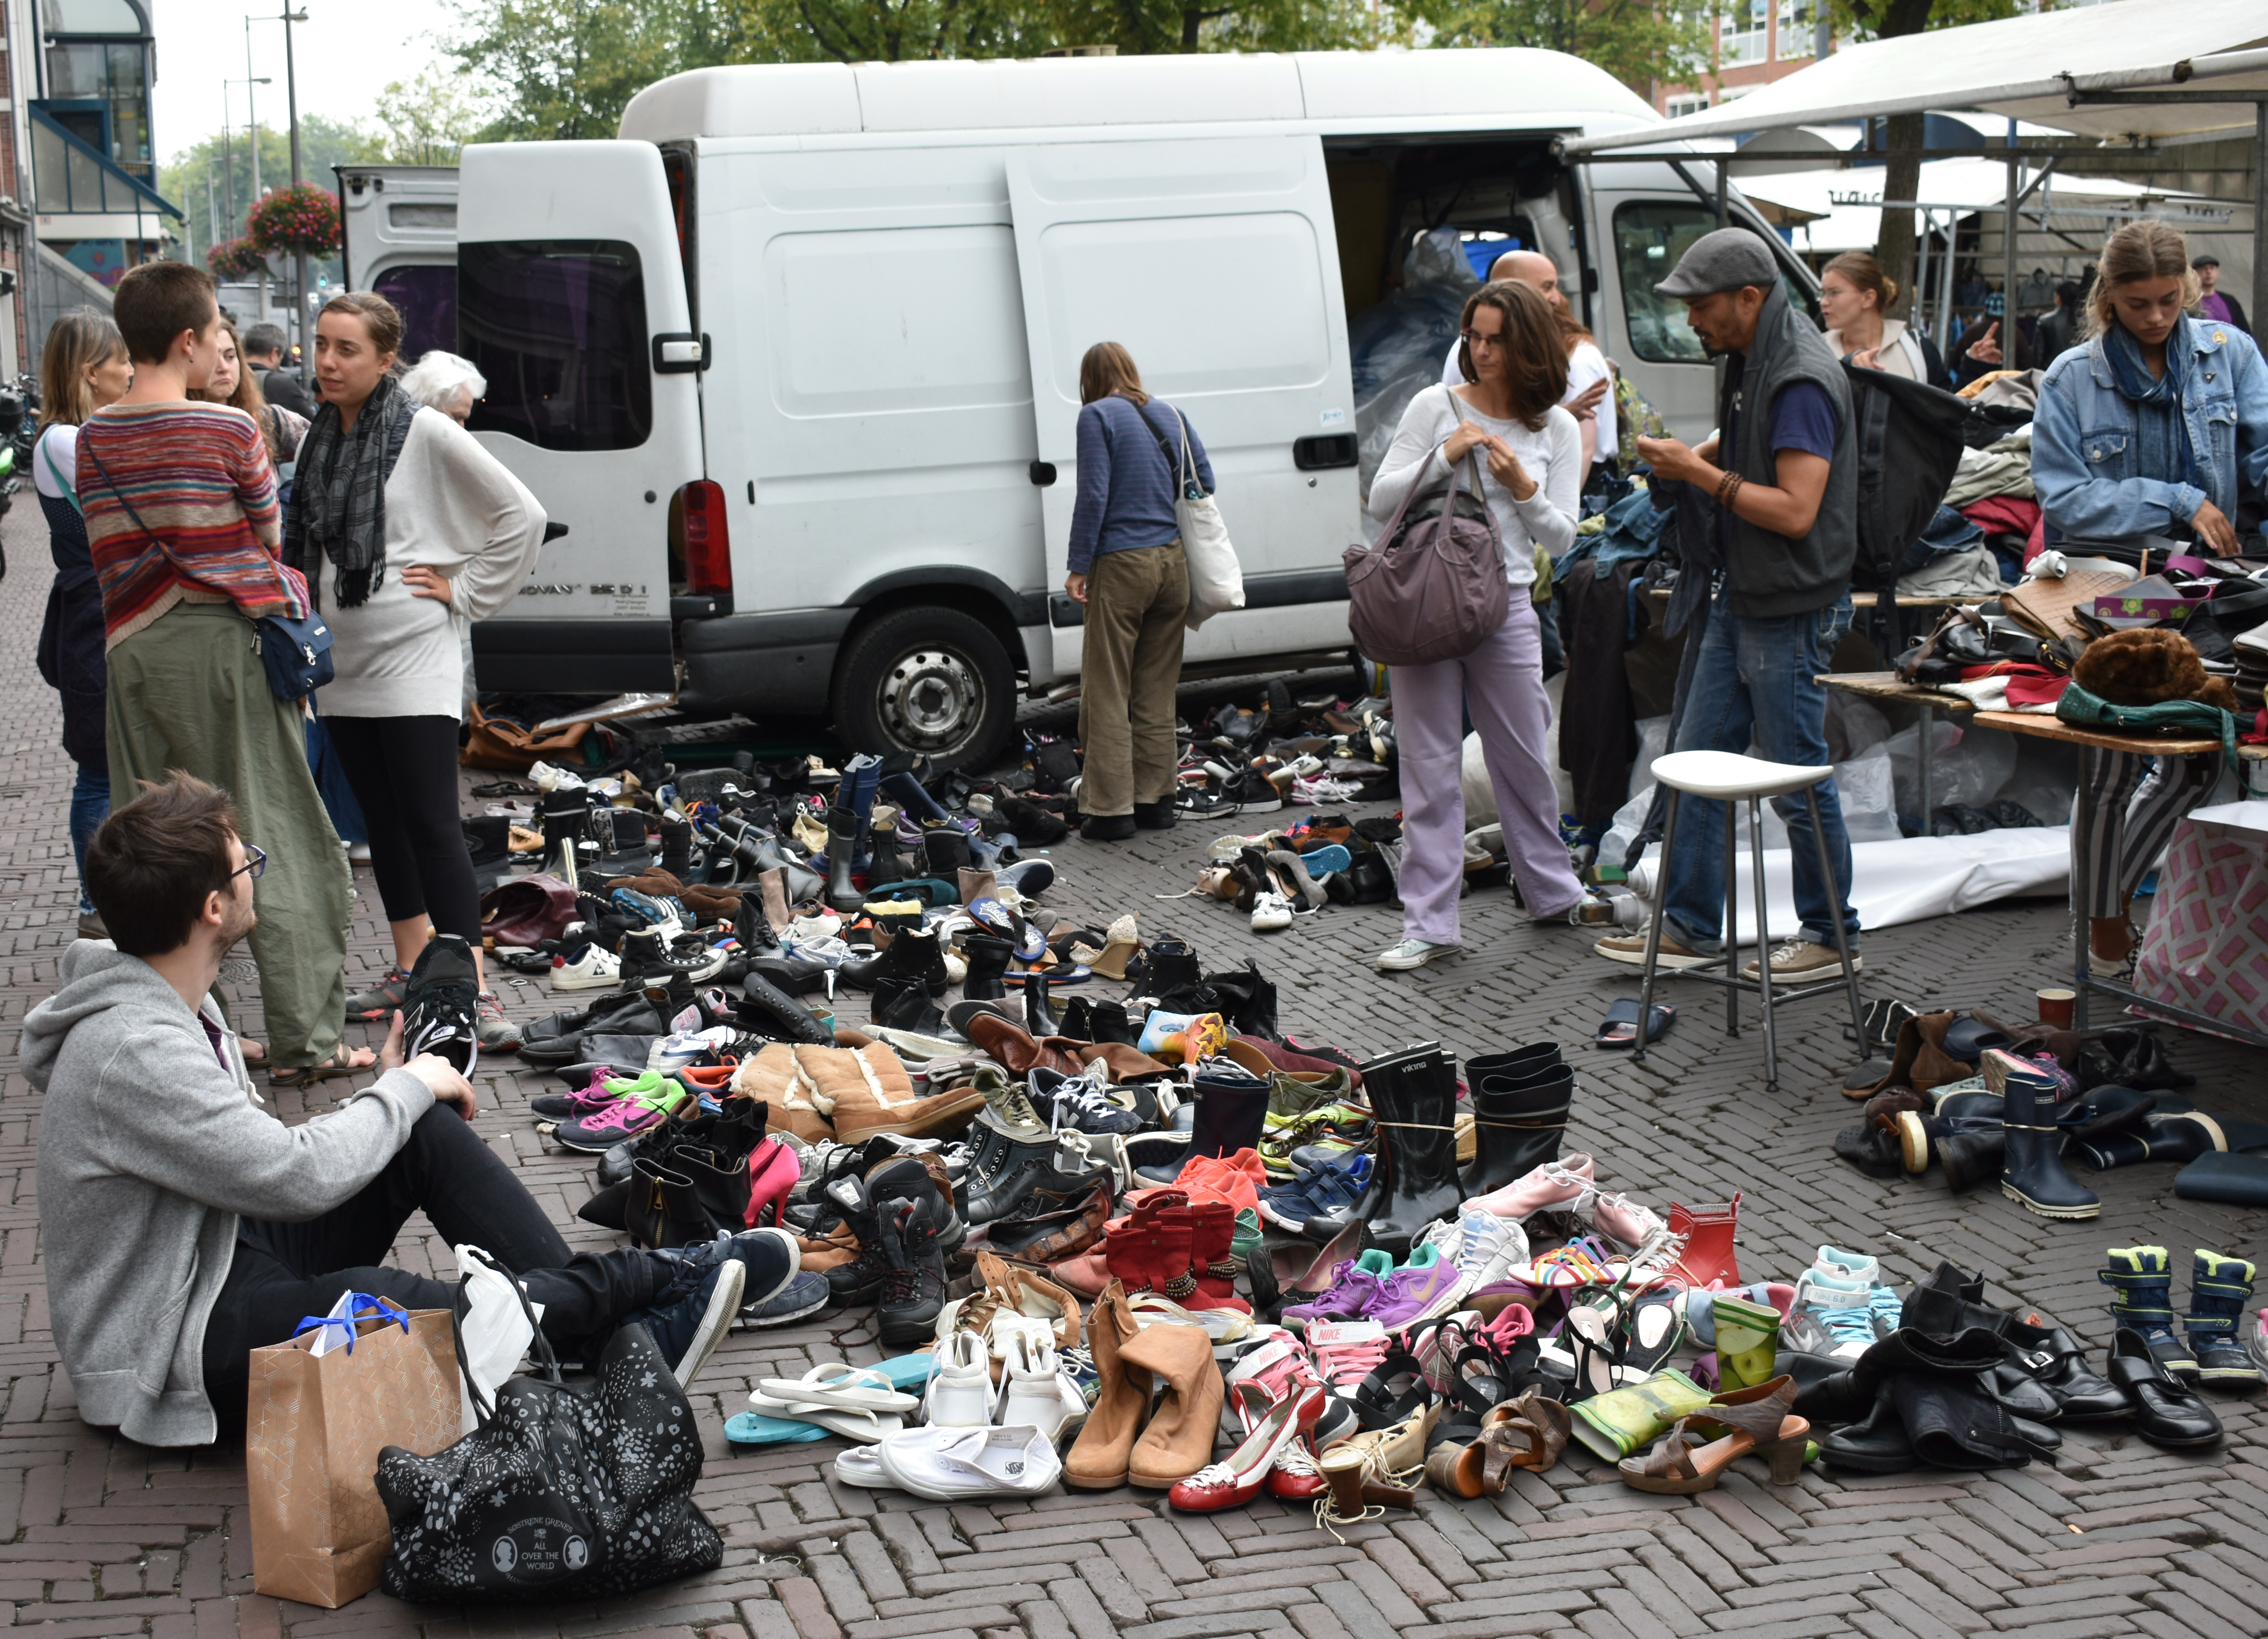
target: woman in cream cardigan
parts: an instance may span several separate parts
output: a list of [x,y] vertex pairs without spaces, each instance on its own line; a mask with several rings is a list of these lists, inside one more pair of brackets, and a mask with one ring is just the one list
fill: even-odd
[[1945,369],[1935,347],[1903,321],[1884,316],[1898,295],[1899,284],[1883,273],[1874,255],[1856,251],[1837,256],[1827,263],[1821,275],[1821,309],[1827,343],[1832,351],[1856,364],[1940,387],[1947,386]]
[[[479,897],[457,808],[457,750],[464,685],[460,638],[471,623],[498,612],[525,583],[542,541],[547,517],[527,488],[450,417],[414,403],[392,376],[403,329],[400,314],[382,296],[351,292],[333,298],[319,314],[314,372],[323,402],[301,447],[284,541],[284,561],[300,569],[334,633],[335,676],[320,698],[330,739],[370,824],[372,864],[394,943],[395,964],[377,988],[348,998],[348,1017],[382,1021],[401,1006],[409,974],[432,929],[465,937],[480,962]],[[482,979],[480,1036],[484,1051],[516,1045],[518,1034]]]

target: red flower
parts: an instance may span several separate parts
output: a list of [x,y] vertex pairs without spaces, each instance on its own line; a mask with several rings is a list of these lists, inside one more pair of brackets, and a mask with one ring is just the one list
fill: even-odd
[[213,273],[223,281],[236,281],[256,277],[266,267],[264,256],[248,236],[215,244],[208,249],[208,263]]
[[319,257],[331,255],[341,244],[341,222],[339,204],[335,196],[313,183],[305,183],[272,191],[254,206],[248,220],[248,240],[260,253],[302,253]]

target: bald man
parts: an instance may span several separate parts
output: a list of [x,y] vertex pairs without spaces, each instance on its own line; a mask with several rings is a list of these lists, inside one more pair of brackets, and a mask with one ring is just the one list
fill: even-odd
[[[1602,351],[1590,341],[1581,341],[1569,355],[1568,388],[1561,402],[1577,418],[1583,440],[1585,481],[1592,465],[1602,452],[1610,457],[1618,448],[1611,373]],[[1556,309],[1565,310],[1565,296],[1560,288],[1558,269],[1548,256],[1534,251],[1513,250],[1498,256],[1490,268],[1490,282],[1517,281],[1536,289]],[[1444,366],[1442,381],[1452,388],[1464,383],[1456,345],[1453,343]]]

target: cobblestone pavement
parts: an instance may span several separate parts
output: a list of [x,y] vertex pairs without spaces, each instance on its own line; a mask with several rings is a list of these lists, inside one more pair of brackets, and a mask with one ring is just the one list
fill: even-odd
[[[863,1317],[736,1337],[720,1353],[696,1397],[711,1457],[698,1495],[727,1539],[725,1567],[696,1581],[619,1603],[480,1612],[408,1608],[376,1593],[335,1613],[254,1595],[242,1450],[151,1451],[81,1424],[54,1353],[40,1272],[34,1164],[39,1110],[14,1060],[19,1018],[49,987],[71,923],[72,882],[55,708],[32,661],[48,571],[36,511],[21,501],[5,526],[12,572],[0,586],[0,717],[7,725],[6,823],[0,835],[9,963],[0,1008],[0,1592],[16,1623],[67,1635],[260,1639],[420,1630],[431,1638],[654,1632],[690,1639],[1206,1639],[1241,1634],[1322,1639],[1486,1639],[1513,1633],[1938,1635],[2016,1630],[2046,1636],[2268,1633],[2268,1428],[2258,1399],[2221,1400],[2228,1444],[2204,1457],[2160,1453],[2120,1429],[2068,1429],[2059,1467],[1847,1480],[1815,1467],[1786,1489],[1744,1460],[1716,1492],[1687,1501],[1632,1493],[1580,1449],[1492,1501],[1425,1500],[1417,1514],[1326,1535],[1303,1510],[1271,1502],[1213,1517],[1174,1517],[1154,1493],[1057,1495],[1035,1505],[940,1507],[835,1483],[832,1442],[736,1456],[721,1432],[755,1378],[880,1353]],[[1589,1050],[1587,1035],[1631,974],[1594,959],[1571,931],[1528,927],[1501,891],[1469,902],[1465,959],[1389,979],[1359,960],[1398,934],[1385,908],[1332,909],[1280,935],[1253,937],[1226,907],[1183,898],[1202,838],[1189,829],[1108,849],[1067,844],[1053,904],[1101,920],[1128,907],[1224,964],[1254,955],[1281,987],[1285,1028],[1366,1052],[1436,1036],[1465,1054],[1551,1035],[1568,1045],[1583,1079],[1567,1147],[1597,1155],[1601,1178],[1657,1205],[1742,1196],[1739,1255],[1749,1277],[1792,1278],[1820,1242],[1877,1251],[1902,1279],[1948,1257],[1988,1274],[1994,1301],[2037,1308],[2101,1347],[2110,1337],[2096,1269],[2104,1246],[2146,1241],[2259,1257],[2261,1215],[2175,1200],[2166,1166],[2088,1178],[2105,1200],[2098,1222],[2050,1224],[1988,1191],[1953,1199],[1936,1181],[1869,1181],[1831,1158],[1829,1141],[1852,1108],[1832,1089],[1850,1050],[1822,1003],[1808,1004],[1787,1035],[1779,1095],[1764,1093],[1757,1037],[1726,1038],[1712,997],[1686,986],[1678,1026],[1643,1067]],[[2060,904],[2025,904],[1870,936],[1867,993],[2023,1012],[2066,948]],[[482,1062],[483,1131],[578,1246],[608,1238],[573,1217],[588,1192],[588,1164],[544,1151],[524,1111],[541,1082],[504,1060]],[[2169,1031],[2205,1105],[2268,1117],[2268,1081],[2257,1054]],[[372,887],[362,871],[350,979],[384,968]],[[418,1220],[395,1249],[403,1265],[446,1275],[448,1254]],[[298,1120],[328,1100],[284,1093],[283,1114]],[[532,988],[508,998],[516,1017],[550,1010]]]

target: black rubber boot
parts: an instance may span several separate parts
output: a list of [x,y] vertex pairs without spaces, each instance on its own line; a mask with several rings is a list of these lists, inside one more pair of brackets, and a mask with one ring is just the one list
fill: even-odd
[[1848,1367],[1821,1380],[1801,1385],[1795,1401],[1795,1414],[1816,1421],[1843,1421],[1864,1417],[1875,1403],[1877,1390],[1886,1382],[1903,1376],[1977,1377],[2002,1362],[2006,1352],[1998,1333],[1977,1326],[1950,1335],[1929,1335],[1908,1324],[1872,1346]]
[[1947,1133],[1935,1142],[1948,1186],[1957,1192],[2001,1175],[2005,1165],[2006,1130],[2001,1124],[1983,1124]]
[[1063,1034],[1062,1023],[1053,1008],[1049,984],[1044,973],[1035,971],[1025,976],[1023,983],[1024,999],[1024,1030],[1035,1039]]
[[1199,1157],[1219,1158],[1257,1145],[1264,1127],[1273,1083],[1208,1077],[1201,1074],[1192,1085],[1190,1104],[1193,1113],[1189,1145],[1167,1163],[1138,1170],[1140,1180],[1153,1184],[1173,1183],[1187,1161]]
[[837,912],[856,912],[864,903],[865,895],[852,882],[853,863],[860,833],[857,816],[845,808],[830,808],[828,818],[828,841],[827,853],[828,869],[828,904]]
[[1366,1222],[1373,1244],[1398,1259],[1406,1257],[1416,1237],[1432,1221],[1454,1216],[1463,1199],[1455,1163],[1455,1061],[1436,1044],[1425,1044],[1374,1059],[1362,1065],[1363,1084],[1373,1105],[1379,1131],[1372,1180],[1352,1208],[1307,1221],[1301,1234],[1310,1241],[1327,1241],[1355,1220]]
[[2257,1266],[2251,1262],[2199,1249],[2194,1251],[2191,1304],[2184,1323],[2186,1337],[2196,1362],[2198,1378],[2204,1382],[2253,1385],[2260,1377],[2236,1333],[2245,1308],[2252,1295]]
[[1004,981],[1014,947],[1008,940],[970,934],[962,938],[961,948],[967,966],[962,986],[963,999],[972,1000],[1004,999],[1006,993]]
[[2011,1069],[2004,1082],[2007,1138],[2001,1181],[2003,1193],[2035,1214],[2056,1220],[2095,1219],[2100,1213],[2100,1198],[2073,1181],[2060,1160],[2065,1136],[2055,1118],[2055,1084],[2045,1076]]
[[1462,1177],[1461,1186],[1469,1198],[1504,1188],[1541,1164],[1557,1159],[1572,1103],[1573,1073],[1557,1061],[1557,1044],[1539,1044],[1550,1052],[1549,1059],[1538,1056],[1528,1071],[1490,1074],[1485,1059],[1468,1061],[1467,1073],[1476,1124],[1476,1160]]

